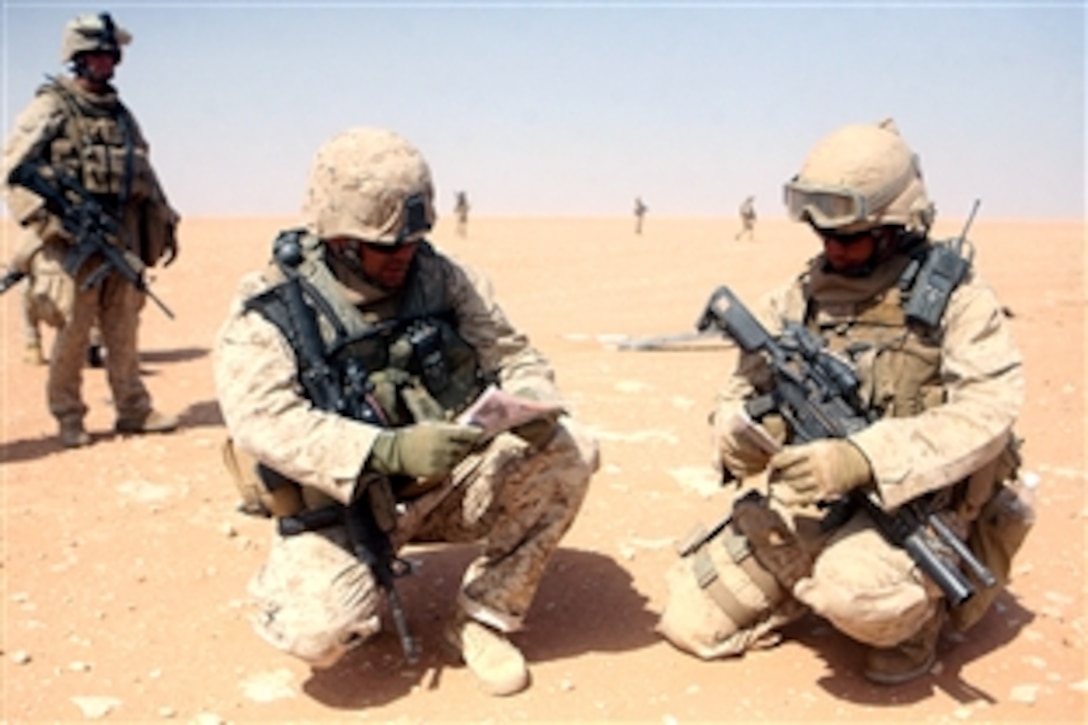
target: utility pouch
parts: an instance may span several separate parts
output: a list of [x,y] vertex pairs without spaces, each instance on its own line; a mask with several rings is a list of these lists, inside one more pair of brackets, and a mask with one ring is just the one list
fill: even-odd
[[305,508],[300,487],[292,481],[260,464],[254,457],[233,444],[233,440],[229,437],[224,440],[221,450],[224,465],[241,497],[241,501],[238,506],[239,511],[251,515],[280,518],[294,515]]
[[950,612],[951,623],[959,632],[968,629],[980,620],[1010,579],[1011,563],[1033,525],[1033,513],[1012,488],[1002,482],[994,495],[986,502],[970,529],[967,543],[970,550],[991,570],[998,582],[993,587],[978,586],[975,595],[961,606],[952,608]]
[[450,384],[450,374],[443,351],[442,331],[433,323],[425,320],[417,320],[411,324],[407,331],[407,337],[412,349],[412,356],[427,389],[433,396],[440,396]]

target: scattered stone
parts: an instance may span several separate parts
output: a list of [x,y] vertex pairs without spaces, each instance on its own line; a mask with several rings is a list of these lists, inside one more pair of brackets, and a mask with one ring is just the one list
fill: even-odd
[[1046,661],[1042,658],[1037,656],[1028,656],[1023,658],[1024,662],[1038,669],[1046,669],[1047,665]]
[[246,697],[252,701],[264,703],[282,699],[294,698],[296,694],[291,684],[293,677],[291,671],[285,668],[275,670],[255,673],[251,675],[241,683],[241,687]]
[[1037,698],[1040,686],[1035,684],[1021,684],[1013,687],[1010,696],[1011,700],[1017,702],[1030,705],[1034,704]]
[[614,389],[619,392],[628,393],[642,393],[651,390],[653,386],[643,381],[635,380],[621,380],[614,383]]
[[82,696],[71,697],[72,702],[81,710],[84,716],[90,719],[100,719],[106,716],[114,709],[122,704],[122,700],[111,697]]
[[195,725],[224,725],[225,721],[218,715],[214,713],[205,712],[201,712],[196,714],[192,722]]
[[694,466],[670,469],[666,472],[683,488],[694,491],[704,497],[708,497],[721,490],[720,475],[708,466]]
[[75,672],[89,672],[92,668],[90,664],[85,662],[79,661],[74,661],[68,664],[68,669]]
[[221,526],[221,531],[226,538],[231,538],[237,535],[237,531],[231,522],[224,522]]
[[560,683],[560,690],[566,692],[570,692],[576,689],[576,687],[573,681],[569,679],[563,679]]
[[23,650],[17,650],[12,652],[10,657],[13,663],[20,665],[28,664],[32,659],[30,654]]
[[174,718],[178,714],[174,708],[168,706],[164,706],[159,708],[157,712],[159,716],[163,718],[168,719]]

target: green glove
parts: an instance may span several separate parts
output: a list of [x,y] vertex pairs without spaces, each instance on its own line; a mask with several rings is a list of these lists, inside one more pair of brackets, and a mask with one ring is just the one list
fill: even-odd
[[419,478],[443,477],[449,474],[457,464],[469,454],[482,433],[478,427],[449,423],[428,421],[409,426],[383,431],[377,437],[364,467],[368,470],[385,475],[402,474]]
[[788,446],[771,458],[768,465],[771,496],[787,505],[800,506],[836,499],[851,490],[872,482],[873,474],[867,458],[853,443],[843,439],[824,439],[797,446]]

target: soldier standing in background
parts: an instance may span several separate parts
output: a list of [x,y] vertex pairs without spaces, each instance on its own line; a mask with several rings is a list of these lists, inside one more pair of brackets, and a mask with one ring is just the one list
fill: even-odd
[[757,216],[754,206],[754,196],[748,196],[740,206],[739,211],[739,215],[742,226],[735,236],[735,240],[739,240],[746,235],[749,239],[754,242],[754,227]]
[[457,234],[462,237],[466,236],[467,232],[468,216],[470,208],[466,191],[459,191],[456,195],[454,210],[457,223]]
[[[0,280],[0,292],[5,292],[11,287],[25,280],[21,295],[24,349],[22,359],[25,364],[38,366],[47,363],[43,353],[41,328],[43,324],[58,329],[64,324],[65,315],[60,311],[70,309],[74,296],[74,284],[57,259],[42,254],[41,240],[33,229],[25,227],[21,231],[22,237],[6,273]],[[86,364],[98,368],[104,365],[104,353],[100,327],[96,321],[90,330]]]
[[[53,78],[39,88],[33,100],[17,118],[4,150],[5,177],[23,163],[45,165],[78,181],[117,222],[122,238],[109,240],[147,265],[172,263],[177,256],[176,229],[179,217],[169,204],[150,162],[148,145],[130,111],[120,100],[111,79],[132,36],[105,13],[80,16],[65,25],[61,58],[69,66],[71,77]],[[116,411],[115,430],[120,433],[168,432],[178,426],[177,418],[153,410],[149,393],[139,376],[137,337],[140,313],[147,295],[113,270],[93,286],[83,289],[81,284],[94,273],[100,260],[93,256],[72,275],[65,272],[62,286],[69,289],[70,299],[62,295],[54,299],[59,326],[49,363],[47,394],[49,409],[58,422],[60,443],[69,448],[91,443],[83,422],[88,409],[81,396],[82,370],[92,326],[98,320],[107,352],[105,365]],[[42,264],[59,264],[76,241],[36,193],[20,186],[8,186],[8,205],[15,220],[38,236]]]
[[634,213],[636,221],[635,228],[635,233],[640,235],[642,232],[643,220],[648,208],[639,195],[635,200],[634,205]]

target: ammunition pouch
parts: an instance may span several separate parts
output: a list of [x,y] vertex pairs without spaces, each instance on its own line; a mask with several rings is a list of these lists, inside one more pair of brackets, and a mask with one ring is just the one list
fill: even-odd
[[262,465],[250,454],[236,446],[229,437],[224,440],[221,451],[224,464],[242,499],[237,508],[243,513],[260,516],[281,518],[295,515],[306,508],[300,485]]

